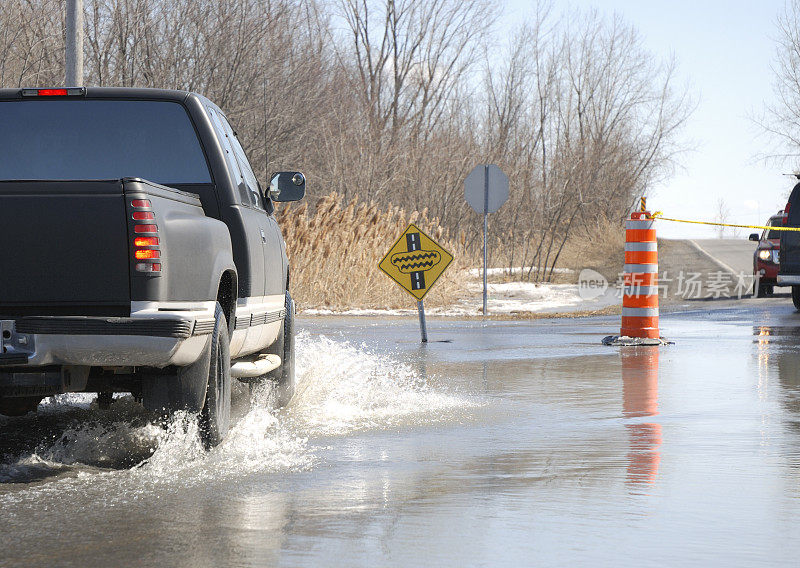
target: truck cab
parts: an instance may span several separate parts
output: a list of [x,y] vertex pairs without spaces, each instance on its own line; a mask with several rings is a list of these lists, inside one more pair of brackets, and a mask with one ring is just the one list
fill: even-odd
[[165,412],[184,409],[199,412],[207,445],[220,442],[229,424],[231,379],[276,381],[279,401],[286,402],[293,391],[293,303],[289,290],[289,266],[285,244],[274,216],[274,201],[293,201],[305,195],[305,178],[298,172],[279,172],[269,177],[269,188],[261,188],[233,127],[219,107],[201,95],[182,91],[122,88],[71,88],[67,89],[0,89],[0,116],[7,134],[0,139],[0,408],[0,412],[13,415],[35,409],[42,397],[65,392],[95,392],[106,402],[114,392],[130,392],[149,409]]

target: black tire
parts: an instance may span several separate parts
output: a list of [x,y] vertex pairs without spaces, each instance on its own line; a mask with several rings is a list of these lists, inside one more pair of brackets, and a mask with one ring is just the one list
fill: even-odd
[[800,286],[796,285],[791,286],[792,294],[792,299],[794,306],[797,310],[800,310]]
[[267,374],[267,378],[275,382],[276,402],[279,407],[286,406],[290,401],[294,394],[296,386],[295,367],[295,339],[294,324],[295,306],[290,294],[287,290],[285,296],[285,308],[286,314],[276,340],[266,351],[267,353],[279,355],[281,359],[281,366]]
[[757,293],[757,297],[762,298],[772,294],[772,286],[764,284],[759,284],[758,287]]
[[207,376],[207,386],[204,405],[200,414],[200,436],[205,447],[209,449],[219,444],[224,438],[230,426],[231,408],[230,344],[226,317],[218,302],[215,311],[215,323],[210,346],[211,355]]

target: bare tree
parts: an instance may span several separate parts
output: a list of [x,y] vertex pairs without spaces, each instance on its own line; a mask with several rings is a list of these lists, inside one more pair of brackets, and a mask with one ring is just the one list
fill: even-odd
[[504,225],[511,242],[507,244],[509,265],[518,261],[529,268],[526,274],[533,279],[550,278],[567,240],[574,234],[582,235],[608,220],[621,220],[654,180],[668,172],[675,156],[674,135],[686,119],[692,108],[684,92],[673,90],[673,64],[657,62],[643,47],[636,31],[618,18],[604,19],[594,12],[551,23],[547,11],[540,11],[535,20],[516,35],[506,66],[488,68],[486,125],[488,154],[503,164],[520,186],[512,197],[513,207]]
[[[512,178],[510,203],[491,220],[491,231],[501,239],[493,254],[509,266],[528,266],[527,278],[550,279],[569,238],[585,238],[599,226],[623,220],[637,198],[670,170],[677,148],[675,135],[692,109],[684,91],[675,87],[672,62],[661,62],[648,53],[636,31],[617,17],[605,18],[594,12],[575,12],[559,19],[549,3],[538,4],[531,20],[510,33],[494,34],[495,3],[483,0],[94,0],[86,2],[85,85],[182,88],[203,93],[219,104],[233,124],[263,183],[270,170],[301,166],[309,174],[311,198],[337,192],[346,202],[357,196],[385,209],[426,210],[429,218],[477,249],[480,221],[463,200],[463,177],[478,163],[498,163]],[[5,0],[0,3],[0,82],[6,87],[58,85],[63,78],[64,8],[58,0]],[[791,100],[791,85],[800,86],[800,62],[787,70],[786,100],[800,110],[800,87]]]
[[345,25],[345,41],[333,41],[337,60],[348,79],[347,87],[357,96],[357,116],[363,119],[365,128],[359,142],[364,167],[357,178],[363,183],[362,192],[368,199],[382,199],[396,184],[413,181],[402,177],[403,164],[407,147],[427,143],[451,115],[453,102],[464,76],[476,60],[480,43],[493,23],[493,4],[487,0],[381,0],[341,0],[335,13]]
[[715,230],[718,238],[722,239],[728,231],[728,228],[721,224],[730,224],[730,210],[724,198],[720,198],[717,200],[715,221],[722,225],[717,226]]
[[773,88],[776,102],[766,105],[766,114],[759,122],[765,130],[773,135],[779,144],[771,156],[780,162],[789,161],[796,167],[800,160],[800,0],[792,0],[787,3],[784,11],[778,18],[777,65],[774,69],[775,80]]

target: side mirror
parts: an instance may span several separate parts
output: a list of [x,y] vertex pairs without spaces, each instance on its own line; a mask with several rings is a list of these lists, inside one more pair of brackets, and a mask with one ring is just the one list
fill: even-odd
[[298,201],[304,197],[306,180],[305,176],[299,172],[280,172],[271,174],[268,192],[270,198],[277,202],[285,202]]
[[753,233],[749,235],[749,240],[752,241],[759,241],[760,239],[759,234],[757,233]]

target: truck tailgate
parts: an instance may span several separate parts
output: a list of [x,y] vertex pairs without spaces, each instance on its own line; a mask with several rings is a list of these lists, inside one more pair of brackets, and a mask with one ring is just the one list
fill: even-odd
[[0,315],[120,315],[120,311],[130,307],[129,253],[125,204],[121,180],[107,181],[38,181],[0,182]]

